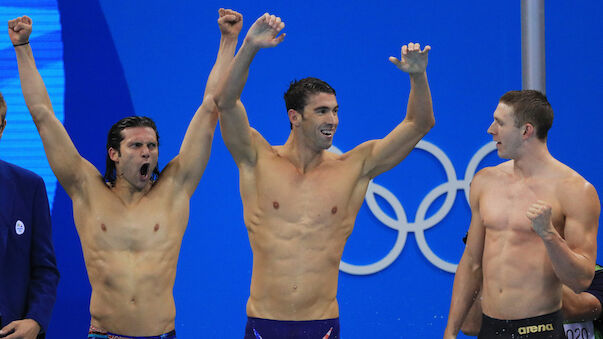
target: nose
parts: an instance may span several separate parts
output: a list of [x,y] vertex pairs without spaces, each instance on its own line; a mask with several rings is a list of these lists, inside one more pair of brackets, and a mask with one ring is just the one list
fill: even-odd
[[141,154],[143,158],[149,158],[150,156],[150,152],[149,147],[145,145],[146,146],[141,147]]
[[496,129],[495,122],[492,122],[487,131],[488,134],[492,135],[496,134]]
[[328,123],[332,125],[337,125],[338,123],[338,117],[336,112],[331,112],[329,115],[328,113],[327,122]]

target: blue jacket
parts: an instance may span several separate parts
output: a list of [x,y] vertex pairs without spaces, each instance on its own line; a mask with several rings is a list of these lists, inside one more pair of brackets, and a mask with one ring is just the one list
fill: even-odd
[[0,160],[0,314],[2,318],[2,326],[6,326],[10,322],[27,318],[37,321],[45,332],[48,327],[52,309],[54,305],[59,277],[52,240],[51,231],[50,213],[46,190],[42,178],[30,171]]

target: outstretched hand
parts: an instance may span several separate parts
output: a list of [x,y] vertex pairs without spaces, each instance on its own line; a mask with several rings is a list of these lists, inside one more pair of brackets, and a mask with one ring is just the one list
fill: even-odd
[[219,11],[219,16],[218,23],[222,36],[227,37],[236,37],[241,30],[243,22],[243,16],[239,13],[233,10],[220,8]]
[[430,46],[426,46],[421,52],[420,44],[411,42],[407,45],[403,45],[401,49],[401,57],[402,58],[398,59],[392,56],[389,57],[390,62],[394,64],[401,70],[407,73],[412,74],[422,73],[426,71],[428,57],[428,53],[431,48]]
[[285,24],[281,20],[281,18],[265,13],[265,14],[256,20],[256,21],[249,30],[245,39],[246,42],[258,48],[265,48],[274,47],[281,43],[284,39],[286,33],[284,33],[277,37],[280,31],[284,28]]
[[32,31],[32,19],[27,16],[22,16],[8,21],[8,31],[10,39],[13,45],[23,44],[28,42],[30,35]]

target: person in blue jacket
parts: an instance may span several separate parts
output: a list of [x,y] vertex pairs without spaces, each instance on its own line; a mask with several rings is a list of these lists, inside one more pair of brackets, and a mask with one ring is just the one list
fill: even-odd
[[[45,338],[45,331],[48,326],[55,301],[59,276],[52,242],[50,212],[45,185],[41,177],[30,171],[0,160],[0,333],[0,337],[9,339],[16,338],[36,339]],[[0,139],[5,128],[7,107],[3,97],[0,92]]]

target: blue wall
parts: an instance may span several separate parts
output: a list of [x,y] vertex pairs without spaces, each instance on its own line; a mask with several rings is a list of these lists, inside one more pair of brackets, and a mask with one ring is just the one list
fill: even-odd
[[[363,205],[343,256],[344,263],[359,266],[374,264],[388,255],[398,240],[401,249],[385,267],[368,276],[340,272],[339,297],[343,338],[377,338],[440,337],[446,323],[454,274],[449,272],[458,261],[464,248],[461,241],[470,219],[464,190],[467,169],[476,152],[491,140],[486,133],[499,97],[508,90],[521,88],[520,2],[445,2],[430,0],[414,2],[366,1],[334,2],[309,0],[292,4],[273,1],[171,1],[59,1],[64,49],[65,91],[65,124],[81,154],[104,172],[104,148],[107,129],[122,116],[134,114],[151,116],[157,122],[161,136],[160,165],[176,155],[187,126],[202,97],[205,82],[218,48],[217,8],[229,7],[244,13],[243,35],[255,19],[266,11],[282,16],[288,38],[277,48],[261,51],[254,61],[243,97],[251,124],[273,144],[282,144],[290,133],[282,96],[291,79],[314,76],[327,80],[337,91],[341,119],[334,145],[345,152],[365,140],[384,137],[404,116],[409,86],[408,77],[388,62],[388,55],[399,55],[400,45],[412,41],[432,45],[428,69],[437,123],[424,140],[443,152],[437,156],[422,149],[415,150],[400,166],[376,178],[374,183],[392,193],[390,197],[375,196],[376,206]],[[191,203],[190,224],[184,237],[174,291],[177,305],[177,330],[181,338],[235,338],[242,337],[251,271],[251,253],[242,217],[237,170],[217,131],[209,164]],[[546,3],[547,93],[557,116],[549,137],[550,153],[579,172],[603,193],[602,138],[598,133],[603,120],[598,100],[602,93],[603,68],[601,64],[603,7],[599,2],[573,3],[550,1]],[[53,209],[54,237],[62,280],[48,338],[82,338],[89,324],[88,308],[90,289],[72,216],[71,203],[62,189],[57,188]],[[426,195],[446,182],[450,197],[444,193],[432,202]],[[491,152],[479,163],[479,167],[500,162]],[[389,216],[396,229],[384,225],[384,216]],[[427,207],[424,219],[416,213]],[[444,220],[432,223],[441,214]]]

